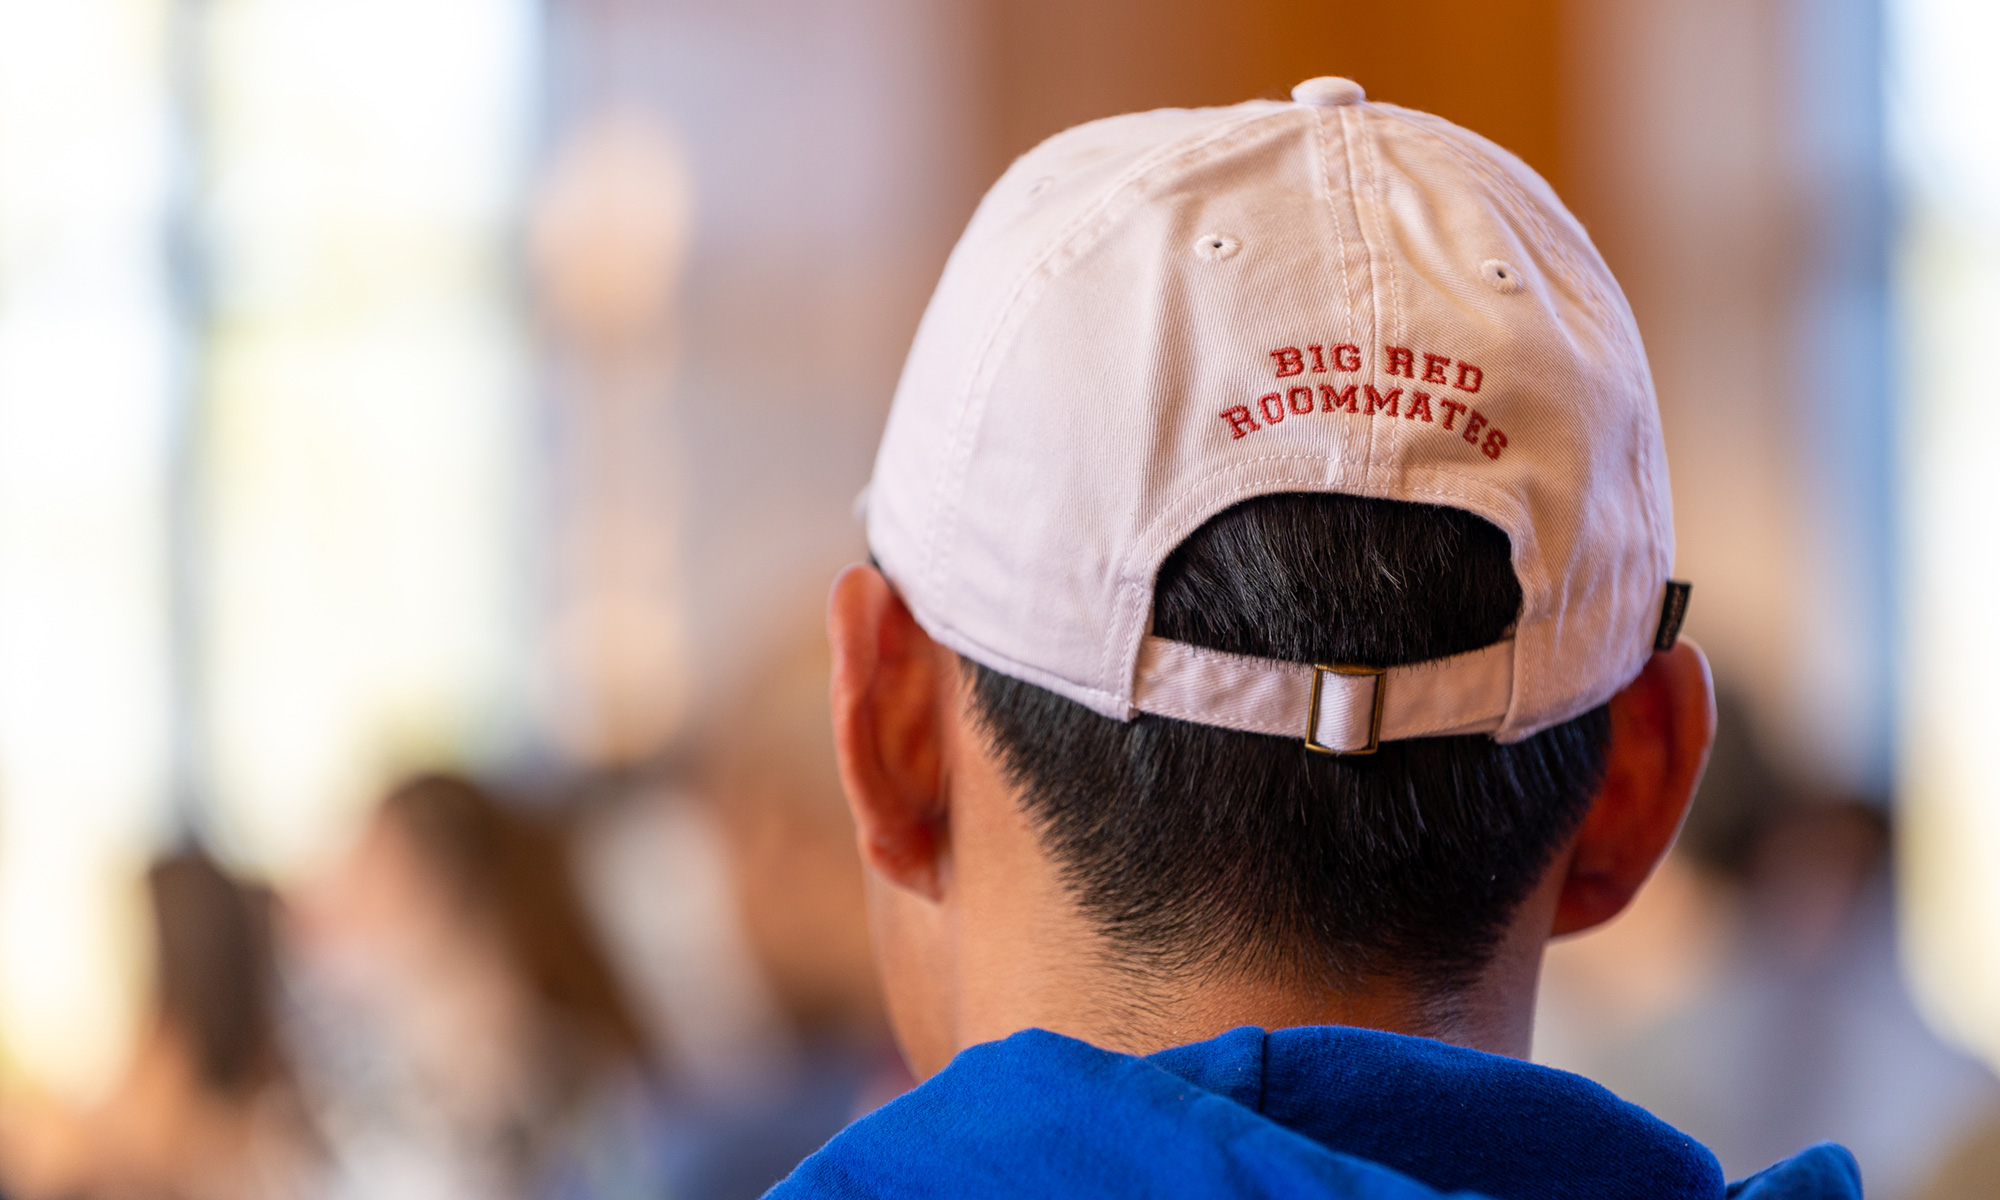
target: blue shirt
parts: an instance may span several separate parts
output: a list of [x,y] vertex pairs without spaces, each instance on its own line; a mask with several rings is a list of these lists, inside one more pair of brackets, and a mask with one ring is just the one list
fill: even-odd
[[1722,1200],[1844,1200],[1861,1197],[1858,1167],[1844,1148],[1820,1144],[1740,1183],[1726,1186],[1717,1159],[1700,1144],[1587,1080],[1553,1069],[1424,1039],[1345,1027],[1307,1027],[1270,1032],[1250,1027],[1139,1059],[1037,1029],[967,1049],[931,1080],[848,1127],[768,1194],[778,1200],[962,1196],[1343,1197],[1358,1200],[1426,1200],[1446,1194],[1509,1200]]

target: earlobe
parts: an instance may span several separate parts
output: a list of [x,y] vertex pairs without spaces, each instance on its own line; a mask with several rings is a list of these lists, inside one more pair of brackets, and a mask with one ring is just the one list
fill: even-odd
[[1698,647],[1684,638],[1673,650],[1653,654],[1640,676],[1610,701],[1612,729],[1604,782],[1571,847],[1552,932],[1558,935],[1589,929],[1620,913],[1672,845],[1706,763],[1715,728],[1713,689],[1707,661]]
[[916,621],[884,576],[872,566],[853,566],[836,579],[829,602],[828,629],[833,661],[831,700],[837,757],[864,864],[889,882],[935,901],[942,896],[949,827],[943,787],[944,765],[943,729],[937,702],[942,653]]

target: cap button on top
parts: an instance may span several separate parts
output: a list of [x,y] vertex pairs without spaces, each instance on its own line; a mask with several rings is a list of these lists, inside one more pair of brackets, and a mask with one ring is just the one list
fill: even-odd
[[1365,93],[1361,85],[1350,79],[1331,76],[1324,76],[1307,80],[1297,85],[1292,91],[1292,99],[1298,103],[1322,107],[1335,107],[1356,104],[1365,99]]

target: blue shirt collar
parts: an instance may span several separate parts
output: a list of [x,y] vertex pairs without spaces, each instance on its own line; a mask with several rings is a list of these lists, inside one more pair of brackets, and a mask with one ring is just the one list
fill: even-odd
[[1646,1180],[1645,1195],[1661,1198],[1721,1196],[1724,1176],[1714,1155],[1694,1140],[1584,1078],[1522,1061],[1424,1039],[1350,1027],[1318,1026],[1266,1032],[1251,1026],[1153,1055],[1147,1061],[1195,1086],[1237,1103],[1331,1150],[1389,1167],[1441,1191],[1471,1190],[1501,1200],[1568,1200],[1634,1194],[1633,1180]]
[[1037,1029],[966,1050],[933,1079],[850,1126],[772,1191],[772,1197],[931,1197],[940,1195],[1133,1196],[1330,1196],[1366,1200],[1432,1200],[1449,1191],[1509,1200],[1860,1200],[1860,1182],[1851,1155],[1822,1145],[1727,1189],[1715,1157],[1691,1139],[1585,1079],[1535,1065],[1424,1039],[1343,1027],[1306,1027],[1269,1033],[1250,1027],[1139,1059]]

